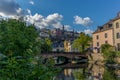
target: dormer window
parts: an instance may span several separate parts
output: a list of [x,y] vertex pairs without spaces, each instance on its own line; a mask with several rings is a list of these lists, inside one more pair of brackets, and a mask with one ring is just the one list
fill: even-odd
[[109,29],[111,26],[112,28],[112,24],[108,24]]

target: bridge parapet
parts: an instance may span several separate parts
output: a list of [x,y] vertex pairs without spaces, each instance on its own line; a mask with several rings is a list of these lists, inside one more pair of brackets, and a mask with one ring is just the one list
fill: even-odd
[[42,53],[41,56],[45,58],[53,57],[57,57],[61,56],[69,58],[82,57],[86,57],[87,58],[86,54],[78,52],[60,52],[62,53],[58,52],[44,52],[46,53]]

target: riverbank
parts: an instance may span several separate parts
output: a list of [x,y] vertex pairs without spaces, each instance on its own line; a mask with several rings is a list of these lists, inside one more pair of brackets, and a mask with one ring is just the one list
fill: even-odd
[[[102,53],[92,53],[90,58],[90,56],[88,56],[89,62],[97,62],[95,61],[102,63],[103,64],[105,60]],[[120,57],[116,57],[115,60],[116,63],[120,64]]]
[[[88,56],[89,62],[88,61],[87,66],[81,66],[85,64],[83,64],[79,63],[81,64],[71,64],[74,66],[69,65],[69,68],[64,68],[60,74],[56,76],[56,79],[54,80],[64,80],[62,79],[67,80],[76,80],[74,79],[79,80],[77,79],[83,80],[87,80],[89,79],[94,80],[92,79],[97,80],[103,80],[101,79],[105,78],[105,80],[113,80],[113,78],[117,78],[115,77],[119,78],[120,74],[120,70],[116,69],[111,71],[113,72],[112,73],[114,73],[116,74],[114,75],[113,76],[110,71],[112,70],[107,68],[106,69],[105,60],[102,54],[98,53],[93,53],[95,54],[91,54],[91,56]],[[110,77],[110,78],[111,79],[109,79],[106,77]],[[78,66],[80,67],[76,67],[76,65]],[[106,76],[107,75],[109,76]],[[111,76],[113,77],[111,78],[112,77]]]
[[104,65],[104,60],[105,60],[102,54],[100,53],[92,53],[90,58],[90,56],[88,56],[89,62],[89,63],[93,63],[101,65]]

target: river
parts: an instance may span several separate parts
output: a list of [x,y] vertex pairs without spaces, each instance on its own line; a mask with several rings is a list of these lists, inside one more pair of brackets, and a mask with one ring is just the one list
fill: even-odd
[[118,68],[110,68],[106,67],[103,63],[102,65],[102,62],[93,62],[89,63],[85,63],[73,64],[70,63],[65,65],[58,66],[62,68],[62,70],[55,78],[54,76],[54,80],[120,80],[120,69]]

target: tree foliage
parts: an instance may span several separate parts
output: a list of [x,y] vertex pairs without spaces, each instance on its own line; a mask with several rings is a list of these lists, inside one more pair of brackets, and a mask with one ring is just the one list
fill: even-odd
[[104,53],[108,52],[109,51],[113,51],[113,47],[109,44],[104,44],[102,45],[101,46],[101,52]]
[[101,51],[103,54],[103,55],[108,62],[114,62],[114,58],[116,57],[116,52],[114,51],[114,47],[109,44],[104,44],[102,45],[101,46]]
[[85,80],[86,78],[86,74],[84,73],[84,69],[82,69],[80,70],[74,71],[73,74],[76,80]]
[[106,68],[103,75],[103,80],[120,80],[118,79],[117,78],[115,74],[114,70],[110,69],[108,69]]
[[41,46],[41,52],[48,52],[52,51],[52,43],[50,39],[46,38],[44,39],[42,39]]
[[84,33],[80,33],[80,37],[74,40],[73,45],[74,48],[76,48],[81,52],[85,52],[85,49],[88,48],[89,48],[90,44],[90,43],[92,39],[89,35],[87,35]]
[[0,23],[0,51],[1,53],[6,55],[7,56],[19,56],[17,55],[26,57],[30,55],[32,55],[40,52],[38,51],[40,50],[39,47],[40,47],[39,40],[36,39],[38,35],[38,33],[35,29],[35,27],[31,25],[32,26],[27,26],[26,28],[26,24],[24,22],[20,22],[19,20],[8,19],[10,20],[6,21],[2,20]]
[[[45,64],[42,63],[43,61],[44,60],[40,57],[35,58],[37,54],[38,56],[41,51],[41,46],[47,47],[49,46],[43,45],[42,46],[42,41],[39,37],[39,33],[38,33],[33,25],[27,26],[26,27],[26,23],[19,20],[9,19],[7,20],[1,20],[0,23],[0,53],[4,55],[5,57],[6,58],[0,59],[0,79],[3,80],[52,80],[53,77],[53,75],[54,77],[58,70],[56,68],[52,68],[54,67],[53,64],[54,64],[52,60],[50,60]],[[50,41],[48,39],[46,44],[50,45]]]

